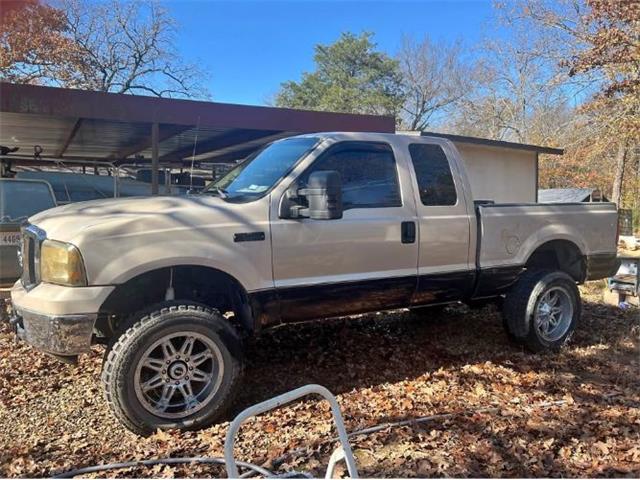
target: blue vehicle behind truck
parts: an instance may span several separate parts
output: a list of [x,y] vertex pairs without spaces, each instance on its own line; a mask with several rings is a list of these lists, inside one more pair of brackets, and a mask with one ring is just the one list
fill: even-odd
[[18,254],[21,235],[19,230],[31,215],[57,206],[54,193],[50,184],[42,180],[20,179],[4,179],[0,180],[0,288],[6,288],[14,284],[21,275],[22,269],[19,263]]

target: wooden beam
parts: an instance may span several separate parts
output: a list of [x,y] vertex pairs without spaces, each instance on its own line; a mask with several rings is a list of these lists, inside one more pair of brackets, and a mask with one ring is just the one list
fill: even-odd
[[77,133],[81,125],[83,120],[82,118],[78,118],[74,123],[74,124],[68,133],[62,146],[56,152],[55,156],[61,158],[64,154],[73,140]]
[[[275,130],[235,130],[230,133],[203,141],[196,144],[196,156],[209,151],[218,150],[253,141],[272,136],[282,132]],[[193,153],[193,145],[181,148],[163,155],[162,159],[171,158],[185,158],[190,157]]]
[[205,160],[198,160],[201,162],[217,162],[224,163],[233,161],[243,159],[263,146],[257,145],[242,149],[236,150],[218,155],[209,157]]
[[[206,162],[212,158],[216,158],[222,156],[232,156],[241,151],[254,151],[273,141],[285,138],[294,134],[287,132],[278,132],[272,135],[261,137],[261,143],[257,144],[249,145],[245,143],[233,145],[234,148],[228,147],[224,149],[220,149],[202,153],[197,156],[196,161]],[[188,158],[184,158],[185,162],[189,159]]]

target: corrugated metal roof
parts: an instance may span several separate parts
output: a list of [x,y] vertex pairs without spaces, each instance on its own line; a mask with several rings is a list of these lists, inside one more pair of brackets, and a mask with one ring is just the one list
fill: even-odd
[[[268,107],[241,105],[96,92],[30,85],[18,85],[0,82],[0,145],[21,148],[9,157],[16,163],[47,163],[46,159],[79,160],[88,164],[96,161],[122,163],[130,163],[141,155],[147,162],[151,157],[151,128],[155,122],[159,127],[159,157],[162,162],[181,163],[189,161],[194,153],[197,158],[218,162],[231,161],[242,158],[272,140],[296,134],[338,130],[345,131],[365,131],[391,133],[395,132],[395,121],[392,117],[298,110]],[[41,160],[33,157],[35,144],[42,147]]]

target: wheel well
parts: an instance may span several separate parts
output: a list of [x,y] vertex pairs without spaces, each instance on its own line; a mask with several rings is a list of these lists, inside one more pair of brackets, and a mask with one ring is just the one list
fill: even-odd
[[526,267],[547,268],[557,269],[566,273],[572,277],[575,281],[580,283],[584,282],[586,275],[586,265],[582,254],[579,248],[573,242],[566,240],[554,240],[543,244],[534,251],[526,262]]
[[105,337],[110,337],[124,319],[134,313],[166,300],[168,288],[172,284],[174,291],[173,298],[177,301],[194,301],[218,309],[222,315],[233,312],[233,321],[246,333],[252,333],[255,328],[253,315],[247,293],[236,279],[223,271],[207,267],[192,265],[178,265],[149,271],[135,277],[116,287],[102,305],[96,327]]

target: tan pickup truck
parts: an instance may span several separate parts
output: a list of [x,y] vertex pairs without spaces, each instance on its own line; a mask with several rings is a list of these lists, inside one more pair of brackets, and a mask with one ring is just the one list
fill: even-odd
[[12,322],[19,336],[38,348],[62,358],[71,358],[89,350],[92,343],[107,343],[103,375],[106,396],[117,417],[133,432],[147,433],[158,428],[199,428],[215,422],[233,401],[234,392],[241,383],[243,338],[282,323],[401,308],[428,312],[427,306],[502,300],[507,334],[534,352],[559,348],[569,339],[580,318],[581,302],[577,285],[587,280],[603,278],[615,272],[617,212],[614,204],[498,204],[473,200],[465,168],[452,142],[438,138],[366,133],[330,133],[294,137],[271,143],[198,195],[95,201],[60,207],[32,217],[22,237],[23,277],[11,290],[15,313]]

